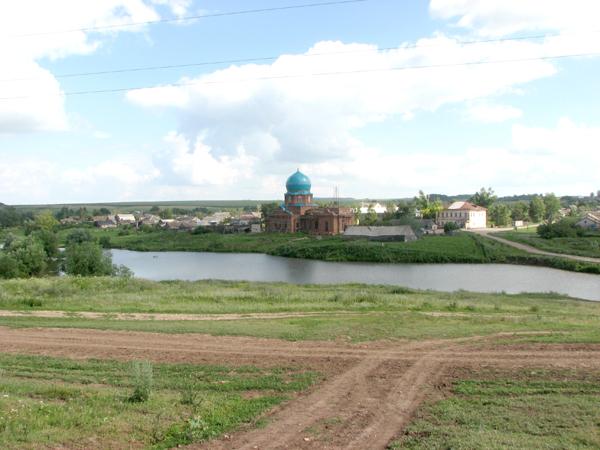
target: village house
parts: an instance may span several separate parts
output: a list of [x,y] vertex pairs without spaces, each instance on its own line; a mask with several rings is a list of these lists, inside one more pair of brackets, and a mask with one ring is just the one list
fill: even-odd
[[154,226],[158,225],[160,221],[160,217],[152,214],[144,214],[139,218],[138,222],[138,226],[144,226],[142,225],[150,226]]
[[443,227],[447,223],[455,223],[458,227],[466,229],[478,229],[487,227],[487,209],[485,208],[466,201],[461,201],[453,203],[438,214],[436,221],[439,227]]
[[350,226],[355,224],[354,214],[351,208],[331,207],[320,207],[314,203],[313,198],[310,179],[298,170],[287,179],[286,186],[287,191],[284,196],[284,203],[265,218],[267,232],[281,232],[285,233],[302,232],[320,235],[334,235],[342,233]]
[[95,227],[103,229],[116,228],[117,224],[116,220],[114,216],[94,216],[92,219],[93,223]]
[[587,213],[577,224],[579,227],[591,230],[600,230],[600,213]]
[[137,222],[135,216],[132,214],[117,214],[115,217],[118,225],[129,225],[136,224]]

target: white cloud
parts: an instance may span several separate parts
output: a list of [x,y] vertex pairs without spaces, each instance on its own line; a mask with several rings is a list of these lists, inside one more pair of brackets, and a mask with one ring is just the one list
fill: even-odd
[[523,113],[521,110],[512,106],[496,104],[485,102],[477,102],[467,107],[466,116],[468,120],[470,120],[485,123],[498,123],[522,117]]
[[172,132],[165,137],[165,150],[155,156],[155,162],[161,169],[171,183],[176,184],[207,185],[228,185],[241,180],[251,175],[255,159],[248,156],[242,147],[238,148],[235,156],[215,156],[210,147],[204,143],[201,137],[197,138],[193,145],[182,135]]
[[[318,42],[304,55],[283,55],[272,64],[234,66],[198,77],[181,79],[180,85],[130,91],[127,96],[130,101],[144,107],[173,109],[179,118],[181,134],[193,142],[199,135],[215,157],[235,157],[241,147],[247,155],[261,160],[260,168],[266,174],[277,164],[296,165],[310,162],[333,161],[344,159],[350,150],[365,148],[353,135],[354,130],[396,115],[408,119],[420,111],[435,111],[443,105],[475,100],[507,92],[522,84],[555,74],[556,68],[549,61],[529,61],[504,65],[475,65],[417,70],[392,70],[398,67],[416,65],[436,65],[464,61],[537,55],[544,51],[541,44],[522,42],[495,43],[480,47],[459,45],[455,40],[442,35],[418,41],[419,47],[402,46],[394,50],[380,51],[373,45],[335,42]],[[310,74],[363,70],[359,73],[331,76]]]
[[[109,27],[159,19],[159,15],[155,8],[141,0],[105,0],[98,2],[75,0],[57,0],[51,1],[21,0],[17,2],[4,2],[0,7],[0,57],[2,64],[0,79],[0,133],[14,133],[34,131],[66,130],[69,125],[65,108],[65,100],[59,83],[55,77],[39,63],[44,59],[58,59],[73,55],[85,55],[96,51],[105,41],[118,33],[143,31],[144,26],[134,26],[116,29],[110,28],[93,31],[81,30],[92,27]],[[177,13],[183,11],[187,3],[181,0],[164,1]]]
[[3,157],[0,163],[0,191],[2,195],[1,202],[15,204],[69,202],[79,202],[121,200],[144,197],[145,186],[158,178],[161,172],[141,155],[124,159],[110,159],[85,167],[66,167],[49,160],[25,158],[15,156]]
[[446,20],[456,19],[455,26],[472,30],[481,35],[490,36],[502,36],[524,31],[573,31],[578,32],[596,30],[598,25],[598,17],[600,17],[600,2],[595,0],[441,0],[430,0],[430,12],[434,17]]
[[174,15],[180,18],[186,15],[192,3],[192,0],[151,0],[151,3],[157,5],[163,5],[168,7]]

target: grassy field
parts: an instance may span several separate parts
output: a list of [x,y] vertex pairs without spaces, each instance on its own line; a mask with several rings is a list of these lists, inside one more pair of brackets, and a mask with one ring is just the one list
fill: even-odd
[[[75,447],[115,448],[136,447],[163,449],[205,440],[220,435],[245,423],[255,423],[263,412],[286,399],[291,394],[305,389],[318,379],[317,373],[299,371],[288,368],[261,369],[254,367],[233,367],[137,363],[139,367],[149,368],[152,374],[141,381],[135,371],[136,363],[99,360],[77,361],[57,358],[0,354],[0,444],[3,449]],[[135,388],[150,382],[148,401],[135,401]],[[244,396],[248,392],[252,392],[253,396]]]
[[[417,340],[490,335],[501,332],[545,332],[493,338],[495,349],[532,343],[600,343],[600,303],[575,300],[552,294],[508,294],[442,293],[385,286],[333,285],[326,286],[214,281],[182,282],[153,282],[139,279],[62,277],[0,281],[0,311],[21,311],[25,317],[0,317],[0,326],[77,328],[265,337],[292,340],[320,340],[360,342],[379,340]],[[301,363],[279,363],[269,368],[243,365],[207,365],[63,359],[55,357],[0,354],[0,448],[170,448],[214,438],[245,426],[260,427],[265,412],[326,378],[325,370],[304,368]],[[482,369],[458,369],[418,412],[416,418],[390,449],[485,448],[596,448],[600,445],[600,386],[596,372],[538,370]],[[236,320],[138,320],[133,316],[117,318],[116,313],[185,314],[237,314]],[[277,318],[243,318],[243,314],[263,314],[289,313],[297,316]],[[41,311],[66,311],[67,317],[45,318],[34,316]],[[98,319],[83,318],[82,312],[101,312]]]
[[[199,251],[218,252],[265,253],[270,255],[331,261],[350,261],[396,263],[503,263],[545,266],[566,270],[591,273],[600,273],[600,264],[584,263],[557,258],[533,255],[486,238],[469,233],[459,233],[453,236],[426,236],[414,242],[391,242],[385,243],[362,240],[348,241],[339,236],[321,237],[293,234],[268,233],[252,234],[222,234],[212,233],[195,235],[190,233],[162,230],[147,232],[132,230],[108,230],[90,229],[97,238],[104,236],[108,237],[112,248],[142,251]],[[59,234],[59,240],[63,242],[70,230],[62,230]]]
[[[0,325],[12,327],[54,327],[149,331],[171,333],[207,333],[217,335],[239,335],[301,340],[335,340],[364,341],[380,339],[408,339],[445,338],[519,331],[543,331],[552,333],[521,339],[539,342],[600,342],[600,303],[578,301],[552,294],[478,294],[465,292],[447,293],[409,290],[397,287],[356,285],[298,286],[286,284],[202,281],[196,282],[157,282],[110,278],[65,278],[56,278],[0,281],[0,309],[24,311],[53,310],[70,312],[69,316],[59,318],[25,317],[0,317]],[[319,315],[278,318],[242,318],[234,321],[192,320],[114,320],[114,313],[246,314],[247,313],[311,312]],[[82,318],[76,312],[94,311],[106,314],[96,319]]]
[[532,449],[585,449],[600,448],[600,386],[598,373],[567,371],[530,370],[517,372],[483,372],[467,374],[453,384],[447,399],[431,403],[421,409],[412,423],[404,432],[403,437],[391,445],[389,450],[412,449]]
[[563,254],[567,254],[592,257],[600,258],[600,235],[571,238],[557,238],[545,239],[540,237],[536,234],[534,229],[529,230],[501,232],[496,234],[500,237],[531,246],[545,251]]

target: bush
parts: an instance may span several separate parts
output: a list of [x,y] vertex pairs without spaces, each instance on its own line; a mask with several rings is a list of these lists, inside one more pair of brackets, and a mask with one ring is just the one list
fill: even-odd
[[77,228],[79,229],[75,229],[68,234],[66,238],[66,245],[67,247],[72,244],[80,244],[86,242],[92,242],[96,240],[92,235],[89,230],[85,229]]
[[47,255],[41,242],[33,236],[29,236],[22,240],[14,242],[10,245],[9,253],[17,262],[19,270],[19,275],[24,277],[37,276],[43,274],[47,267]]
[[65,261],[64,268],[66,273],[70,275],[91,276],[100,276],[113,275],[115,270],[112,264],[112,259],[110,255],[104,254],[100,245],[95,242],[84,242],[80,243],[72,243],[66,248],[65,255]]
[[41,229],[33,232],[32,235],[33,237],[41,242],[46,253],[48,257],[55,257],[59,254],[58,247],[58,239],[55,233],[49,230],[45,229]]
[[544,239],[559,238],[567,238],[580,237],[584,236],[585,232],[586,231],[576,225],[578,219],[574,218],[564,218],[557,222],[549,224],[543,224],[537,227],[537,234]]
[[450,234],[454,231],[458,230],[459,228],[459,226],[454,222],[446,222],[444,226],[444,231],[446,234]]
[[146,361],[133,361],[131,370],[132,378],[132,383],[134,390],[128,400],[131,402],[145,402],[149,399],[153,385],[153,368],[150,362]]
[[19,268],[19,264],[17,260],[13,255],[6,253],[0,253],[0,278],[10,279],[19,277],[21,273]]
[[197,226],[192,232],[192,234],[197,235],[212,233],[213,231],[211,228],[203,226]]
[[105,249],[107,249],[111,248],[111,241],[109,236],[101,236],[98,241],[101,247]]

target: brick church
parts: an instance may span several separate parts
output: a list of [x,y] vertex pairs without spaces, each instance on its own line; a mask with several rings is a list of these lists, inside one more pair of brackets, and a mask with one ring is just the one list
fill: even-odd
[[313,195],[310,191],[311,187],[310,179],[298,170],[287,179],[286,186],[287,192],[285,193],[284,202],[280,207],[265,218],[267,232],[280,232],[285,233],[302,232],[321,235],[333,235],[343,233],[346,228],[355,224],[354,214],[351,208],[329,207],[320,207],[313,202]]

